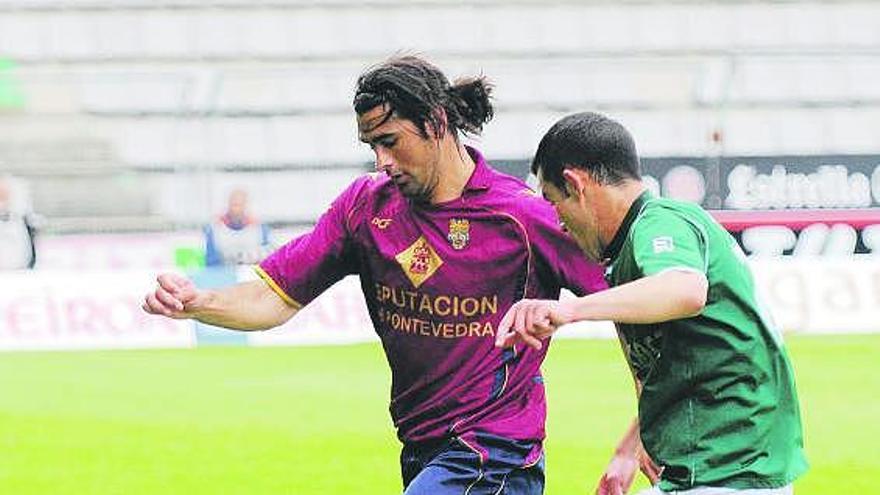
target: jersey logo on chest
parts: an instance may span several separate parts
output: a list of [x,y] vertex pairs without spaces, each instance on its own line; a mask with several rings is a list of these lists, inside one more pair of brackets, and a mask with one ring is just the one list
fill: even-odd
[[655,237],[652,241],[653,252],[656,254],[664,252],[673,252],[675,249],[673,238],[669,236],[662,236],[658,237]]
[[405,250],[394,257],[396,259],[411,282],[416,289],[421,285],[437,271],[444,263],[432,246],[428,242],[424,236],[420,236],[416,241]]
[[380,230],[384,230],[391,224],[392,220],[391,218],[387,218],[373,217],[371,224],[376,227]]
[[469,220],[465,219],[456,219],[454,218],[449,220],[449,225],[447,238],[454,249],[460,250],[467,246],[470,238],[469,235]]

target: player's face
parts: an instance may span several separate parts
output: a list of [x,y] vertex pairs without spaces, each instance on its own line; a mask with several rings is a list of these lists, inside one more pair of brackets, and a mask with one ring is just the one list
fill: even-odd
[[387,116],[389,109],[386,104],[374,108],[358,116],[359,139],[363,142],[369,144],[375,155],[377,171],[386,173],[406,197],[423,202],[430,202],[439,181],[440,148],[438,139],[424,138],[412,121],[399,118],[395,115]]
[[560,227],[572,237],[576,243],[589,259],[596,262],[601,262],[603,249],[601,245],[595,209],[591,207],[590,190],[586,189],[579,194],[571,190],[566,194],[552,183],[546,181],[539,173],[540,185],[544,198],[553,205],[560,220]]
[[247,212],[247,202],[248,200],[247,195],[244,191],[236,190],[230,194],[228,202],[228,214],[232,217],[237,219],[245,217]]

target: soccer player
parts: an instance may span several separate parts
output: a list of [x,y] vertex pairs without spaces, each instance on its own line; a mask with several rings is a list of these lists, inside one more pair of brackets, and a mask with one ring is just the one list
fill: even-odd
[[354,103],[360,139],[374,150],[377,172],[357,179],[335,200],[311,232],[289,242],[262,261],[257,271],[263,279],[216,291],[198,290],[187,280],[169,273],[158,276],[159,287],[145,299],[144,310],[174,318],[188,318],[239,330],[267,329],[283,323],[335,282],[349,274],[359,274],[371,319],[384,347],[392,373],[391,414],[403,447],[400,459],[404,489],[407,495],[541,494],[544,483],[542,448],[545,418],[545,397],[540,365],[546,352],[522,346],[501,350],[494,346],[494,334],[503,314],[514,302],[525,297],[556,298],[562,286],[582,295],[606,288],[600,266],[577,256],[578,248],[560,229],[552,208],[517,179],[494,171],[478,151],[459,142],[462,133],[477,134],[491,117],[490,86],[483,78],[462,79],[451,85],[439,69],[417,57],[392,58],[364,73],[357,81]]
[[792,493],[792,482],[807,469],[803,448],[801,422],[792,371],[778,330],[762,306],[746,258],[731,236],[698,205],[651,196],[640,179],[639,161],[633,139],[622,125],[596,113],[580,113],[563,118],[543,136],[531,168],[538,175],[544,196],[553,204],[561,220],[588,259],[603,263],[610,290],[563,302],[523,300],[515,304],[502,320],[496,337],[499,347],[524,342],[540,350],[542,341],[565,323],[584,320],[611,320],[617,322],[626,358],[638,383],[638,418],[618,446],[596,492],[601,495],[626,493],[639,464],[638,453],[642,446],[659,468],[659,484],[647,493],[700,495],[736,493],[762,495]]

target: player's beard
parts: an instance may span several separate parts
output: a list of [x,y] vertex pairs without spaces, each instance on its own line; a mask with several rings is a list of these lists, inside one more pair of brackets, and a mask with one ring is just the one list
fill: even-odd
[[422,185],[417,182],[414,178],[407,176],[402,179],[401,181],[396,184],[400,192],[409,199],[415,201],[422,201],[425,193]]
[[395,184],[403,195],[412,202],[424,204],[431,204],[439,182],[439,177],[436,171],[436,166],[431,169],[435,172],[427,176],[424,181],[419,181],[416,177],[404,173],[401,181],[396,181]]

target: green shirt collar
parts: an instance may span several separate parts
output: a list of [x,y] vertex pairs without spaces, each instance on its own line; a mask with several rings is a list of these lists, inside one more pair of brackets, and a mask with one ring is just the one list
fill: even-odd
[[605,264],[612,262],[618,255],[627,237],[629,231],[644,204],[654,196],[647,189],[634,200],[611,242],[603,252],[603,259]]

